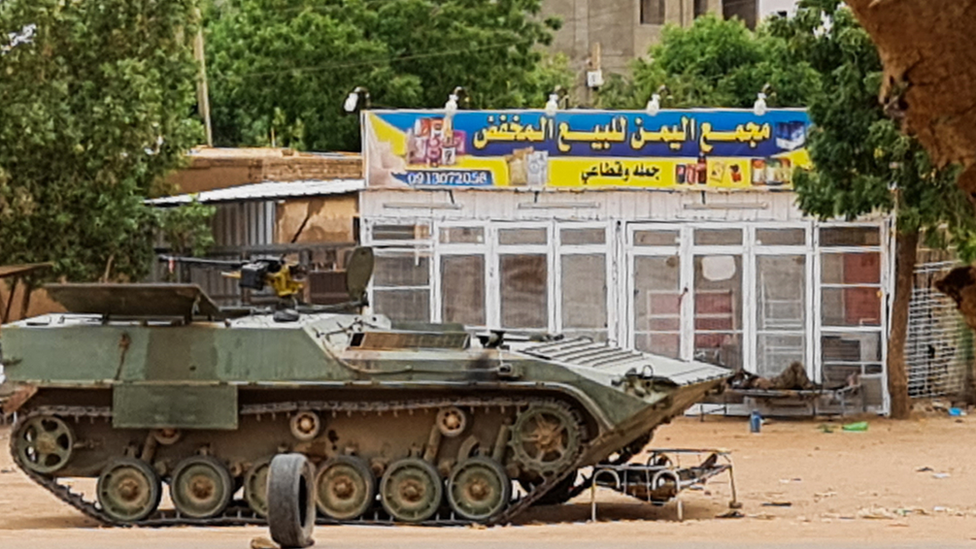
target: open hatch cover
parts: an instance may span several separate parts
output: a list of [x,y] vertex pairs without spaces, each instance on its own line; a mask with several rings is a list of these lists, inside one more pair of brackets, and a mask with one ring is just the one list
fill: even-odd
[[223,316],[218,306],[196,284],[115,284],[93,283],[69,283],[65,284],[51,284],[44,286],[52,298],[66,308],[68,312],[80,314],[96,314],[112,317],[179,317],[190,319],[194,316],[219,317]]

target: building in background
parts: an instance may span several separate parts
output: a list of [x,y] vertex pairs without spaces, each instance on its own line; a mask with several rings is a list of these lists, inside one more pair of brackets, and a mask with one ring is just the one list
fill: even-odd
[[761,19],[771,15],[777,14],[785,12],[787,15],[791,15],[795,13],[798,0],[760,0],[759,5],[759,13]]
[[558,16],[564,25],[555,34],[552,51],[567,54],[573,69],[579,71],[581,88],[587,84],[587,73],[598,70],[604,73],[628,73],[633,60],[647,55],[649,47],[660,40],[662,30],[666,24],[689,26],[695,18],[710,12],[728,18],[737,17],[753,29],[759,19],[760,0],[543,0],[543,16]]
[[448,120],[439,112],[395,111],[366,113],[367,184],[360,206],[363,242],[375,248],[377,261],[370,299],[377,312],[399,320],[464,323],[475,330],[501,330],[582,336],[685,360],[700,360],[772,377],[796,360],[804,364],[810,377],[832,389],[856,383],[871,388],[865,406],[879,411],[887,406],[884,385],[888,306],[892,290],[890,217],[872,216],[854,222],[813,220],[802,215],[791,187],[792,167],[810,165],[804,144],[809,123],[805,111],[781,110],[767,112],[702,110],[645,112],[561,111],[551,118],[539,111],[459,112]]
[[[334,153],[300,153],[285,149],[204,149],[191,151],[191,166],[173,175],[172,181],[184,193],[149,201],[157,207],[172,207],[194,200],[217,207],[212,221],[215,243],[206,258],[238,261],[261,255],[287,255],[310,270],[305,300],[314,303],[327,303],[333,300],[333,277],[328,274],[343,268],[346,254],[354,248],[358,239],[358,193],[363,187],[361,155]],[[240,290],[236,281],[222,276],[220,270],[184,267],[177,273],[165,272],[172,267],[162,263],[155,274],[157,280],[172,278],[173,273],[182,280],[197,283],[220,305],[236,305],[259,302],[265,297]]]

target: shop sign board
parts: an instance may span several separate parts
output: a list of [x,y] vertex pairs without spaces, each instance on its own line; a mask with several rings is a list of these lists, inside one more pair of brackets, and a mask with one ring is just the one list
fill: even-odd
[[772,109],[759,116],[750,110],[662,110],[652,115],[641,111],[563,110],[551,116],[540,110],[509,111],[459,111],[449,116],[443,111],[364,111],[363,130],[365,169],[368,187],[444,187],[606,189],[611,188],[642,188],[680,190],[791,190],[794,168],[808,168],[811,164],[806,144],[811,122],[803,109]]

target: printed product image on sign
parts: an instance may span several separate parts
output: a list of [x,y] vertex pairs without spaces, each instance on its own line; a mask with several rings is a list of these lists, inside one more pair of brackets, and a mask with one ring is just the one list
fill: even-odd
[[806,111],[780,108],[759,116],[748,110],[670,110],[651,115],[640,111],[561,111],[550,117],[542,111],[459,111],[450,116],[438,111],[372,111],[363,113],[365,174],[370,187],[406,187],[632,188],[692,189],[791,189],[793,169],[811,167],[805,143],[810,124]]

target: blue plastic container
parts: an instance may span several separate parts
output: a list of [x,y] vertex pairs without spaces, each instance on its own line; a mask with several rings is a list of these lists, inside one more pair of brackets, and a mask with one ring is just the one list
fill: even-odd
[[758,410],[754,410],[750,415],[749,421],[750,425],[750,433],[760,433],[762,424],[762,418]]

